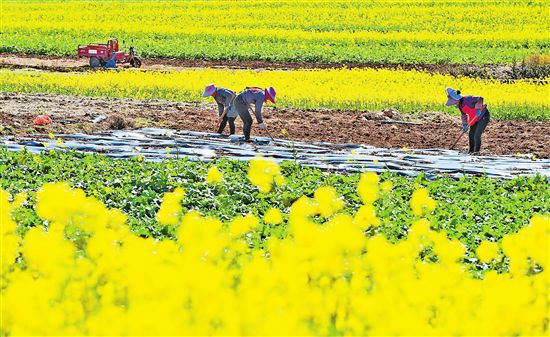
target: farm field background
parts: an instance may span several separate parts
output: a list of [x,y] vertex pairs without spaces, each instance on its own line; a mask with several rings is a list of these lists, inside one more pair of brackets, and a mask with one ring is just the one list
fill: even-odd
[[262,1],[229,1],[212,4],[197,1],[181,2],[167,1],[151,3],[143,1],[120,2],[3,1],[1,19],[3,25],[0,52],[60,55],[73,55],[77,43],[102,42],[108,37],[117,37],[128,42],[132,40],[141,55],[148,57],[160,57],[225,60],[252,60],[343,63],[452,63],[501,64],[523,59],[535,54],[548,55],[550,44],[548,14],[550,7],[548,1],[398,1],[288,2]]
[[[160,128],[203,132],[213,131],[217,124],[214,104],[201,102],[179,102],[160,100],[121,99],[110,97],[91,97],[50,94],[0,93],[0,100],[4,103],[0,107],[0,132],[7,137],[27,137],[31,139],[48,138],[47,133],[70,135],[76,133],[90,134],[118,130],[129,132],[133,129],[148,128]],[[284,141],[327,142],[338,144],[349,143],[366,144],[380,148],[436,149],[450,147],[454,139],[448,136],[457,134],[457,127],[460,123],[460,116],[438,112],[398,113],[393,118],[418,124],[397,125],[392,123],[382,124],[388,118],[380,111],[365,111],[284,108],[280,107],[265,107],[265,119],[273,136]],[[542,121],[494,120],[484,135],[484,152],[488,154],[517,156],[531,158],[550,158],[550,140],[546,135],[550,134],[550,123]],[[45,127],[30,127],[37,113],[48,112],[57,119],[53,124]],[[266,136],[260,130],[253,128],[253,136]],[[467,140],[463,139],[458,143],[461,147],[466,145]]]

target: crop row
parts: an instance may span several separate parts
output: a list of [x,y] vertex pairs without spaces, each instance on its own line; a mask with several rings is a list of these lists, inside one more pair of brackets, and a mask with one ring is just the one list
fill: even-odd
[[548,1],[519,2],[511,1],[494,2],[438,1],[436,5],[431,1],[395,2],[381,1],[297,2],[271,1],[225,2],[210,6],[200,2],[163,2],[153,3],[140,1],[120,3],[111,1],[88,3],[68,1],[4,1],[0,18],[3,23],[1,52],[74,55],[78,44],[106,41],[110,37],[117,37],[128,42],[132,39],[141,55],[151,57],[171,57],[199,59],[334,62],[427,63],[506,63],[535,54],[548,54],[550,42],[547,32],[550,28],[547,22]]
[[205,85],[211,83],[233,89],[238,92],[246,86],[274,86],[277,91],[278,105],[299,108],[322,108],[363,111],[390,108],[398,109],[403,112],[444,111],[458,115],[455,107],[445,107],[446,98],[445,87],[461,89],[463,93],[484,97],[493,117],[504,119],[550,120],[550,102],[548,98],[548,86],[522,79],[512,83],[504,83],[494,80],[485,80],[413,71],[396,70],[354,69],[303,70],[289,71],[278,70],[266,71],[213,69],[190,69],[175,72],[128,71],[112,72],[61,73],[0,70],[0,91],[8,92],[41,93],[145,99],[158,99],[191,102],[205,100],[200,96]]
[[[256,159],[248,163],[220,161],[213,165],[174,160],[151,164],[139,160],[117,161],[95,155],[7,153],[1,155],[0,214],[2,300],[2,335],[267,335],[543,335],[548,333],[548,280],[550,228],[548,213],[548,179],[541,177],[500,182],[478,177],[455,182],[444,179],[435,182],[370,173],[347,176],[324,174],[287,163],[281,168],[269,160]],[[156,240],[135,227],[128,226],[136,211],[150,212],[165,235]]]
[[[286,181],[272,193],[262,193],[250,183],[247,174],[248,163],[223,159],[214,164],[223,174],[223,181],[216,185],[208,185],[206,178],[213,164],[173,158],[161,163],[143,161],[139,158],[131,160],[114,160],[102,156],[52,151],[37,155],[26,152],[9,152],[0,149],[0,187],[14,194],[24,192],[29,194],[29,205],[17,216],[20,221],[30,226],[40,223],[34,211],[35,197],[34,191],[47,182],[62,180],[74,187],[83,188],[87,194],[97,198],[109,207],[115,207],[125,212],[129,217],[129,223],[135,232],[146,237],[170,237],[174,234],[157,222],[156,217],[163,193],[181,186],[187,193],[182,205],[185,210],[198,210],[203,214],[227,221],[240,215],[250,213],[261,217],[271,207],[276,207],[287,213],[292,203],[302,195],[311,196],[320,186],[333,186],[345,201],[344,210],[354,214],[360,206],[360,199],[355,190],[359,178],[358,174],[327,174],[318,170],[300,166],[291,162],[283,162],[280,169]],[[416,187],[426,187],[432,197],[440,202],[430,218],[433,228],[446,232],[449,236],[460,240],[472,250],[484,239],[499,240],[505,233],[511,233],[528,224],[530,218],[537,213],[544,214],[550,212],[550,188],[548,177],[517,178],[509,181],[500,181],[484,177],[467,177],[457,180],[442,177],[435,180],[427,180],[423,175],[413,178],[384,173],[380,178],[392,186],[392,194],[386,194],[374,203],[377,212],[383,220],[379,229],[393,242],[403,238],[416,218],[410,209],[408,201]],[[284,227],[275,228],[266,225],[252,237],[252,245],[261,246],[262,237],[281,234]]]

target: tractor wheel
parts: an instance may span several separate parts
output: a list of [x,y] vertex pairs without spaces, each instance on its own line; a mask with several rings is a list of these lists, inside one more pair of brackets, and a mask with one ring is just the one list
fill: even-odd
[[130,64],[132,67],[139,68],[141,67],[142,63],[140,59],[136,57],[134,57],[130,62]]
[[93,56],[91,57],[90,58],[90,67],[95,68],[99,67],[100,65],[100,61],[98,57]]

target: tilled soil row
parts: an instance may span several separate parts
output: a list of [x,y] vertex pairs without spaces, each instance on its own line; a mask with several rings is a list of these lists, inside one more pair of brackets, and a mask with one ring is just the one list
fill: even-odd
[[[325,63],[303,62],[277,62],[256,60],[248,61],[214,60],[197,60],[173,58],[149,58],[143,60],[142,70],[171,71],[186,68],[203,68],[207,67],[214,68],[245,69],[279,69],[283,70],[302,69],[353,68],[395,69],[408,70],[418,70],[433,73],[450,74],[456,76],[460,75],[478,78],[486,78],[506,80],[514,80],[518,76],[513,74],[511,66],[507,65],[484,65],[462,64],[398,64],[376,63]],[[41,55],[13,54],[0,53],[0,68],[15,69],[21,69],[28,68],[48,71],[67,72],[90,71],[91,69],[88,65],[88,59],[84,58]]]
[[[154,127],[213,132],[217,130],[217,107],[213,104],[160,101],[145,101],[126,99],[105,99],[74,96],[0,93],[0,134],[26,136],[41,133],[92,133],[106,130]],[[264,120],[274,138],[305,141],[321,141],[335,143],[358,143],[387,148],[426,148],[448,149],[460,134],[460,117],[436,112],[428,112],[413,116],[389,111],[383,112],[369,112],[320,110],[305,110],[290,108],[278,109],[267,106],[264,111]],[[541,158],[550,158],[550,123],[542,122],[491,120],[483,137],[482,154],[510,155],[531,153]],[[46,126],[33,126],[33,119],[42,113],[52,117],[53,124]],[[455,149],[467,150],[467,136],[463,136]],[[264,135],[255,123],[252,136]],[[242,121],[237,117],[237,134],[242,133]],[[229,133],[229,125],[224,132]]]

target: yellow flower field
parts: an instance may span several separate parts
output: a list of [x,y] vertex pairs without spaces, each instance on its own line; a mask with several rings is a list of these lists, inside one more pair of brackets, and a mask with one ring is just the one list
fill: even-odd
[[146,56],[222,59],[256,59],[293,61],[423,63],[502,63],[539,53],[547,53],[550,42],[547,15],[549,8],[548,1],[515,2],[510,0],[497,2],[483,1],[474,2],[466,1],[341,1],[337,2],[315,1],[296,2],[255,0],[218,2],[182,1],[157,2],[137,1],[120,3],[115,1],[88,2],[70,1],[3,1],[3,10],[0,15],[3,25],[2,51],[47,54],[74,54],[76,45],[106,40],[112,36],[128,40],[133,39],[139,51]]
[[494,80],[484,80],[415,71],[394,70],[360,69],[299,70],[293,71],[276,70],[268,71],[211,69],[184,70],[175,72],[150,72],[128,70],[117,72],[102,71],[83,73],[53,73],[0,70],[0,90],[10,92],[35,92],[91,96],[126,97],[144,99],[163,99],[188,102],[205,100],[200,96],[205,86],[210,83],[230,88],[238,92],[247,86],[274,86],[277,91],[278,105],[300,108],[323,108],[361,110],[396,108],[404,112],[433,110],[456,113],[454,107],[445,107],[446,96],[445,87],[460,88],[463,93],[484,96],[493,117],[511,119],[550,120],[550,98],[548,94],[548,85],[526,80],[504,83]]
[[[392,244],[381,235],[367,236],[365,230],[378,226],[379,220],[372,206],[383,189],[376,174],[367,172],[361,176],[357,191],[363,203],[356,214],[342,213],[343,201],[332,186],[318,188],[312,198],[302,197],[293,203],[288,216],[289,236],[282,239],[271,236],[266,243],[266,249],[251,249],[246,242],[247,234],[258,226],[259,218],[249,214],[226,223],[202,215],[195,211],[183,212],[180,204],[185,192],[180,188],[165,194],[157,218],[175,230],[176,240],[158,240],[141,238],[130,232],[124,214],[116,209],[108,209],[93,197],[87,197],[83,191],[71,189],[67,183],[46,183],[37,192],[36,211],[47,225],[30,228],[22,238],[18,233],[19,226],[9,214],[20,206],[18,197],[11,203],[9,193],[0,190],[2,254],[1,265],[2,294],[0,335],[27,335],[416,335],[542,335],[548,333],[550,218],[535,214],[528,226],[502,239],[491,253],[480,245],[480,259],[491,260],[503,255],[509,260],[509,273],[485,272],[481,278],[474,278],[460,261],[465,255],[465,245],[429,228],[429,222],[421,217],[436,208],[436,203],[422,188],[413,194],[409,205],[420,218],[409,230],[408,238]],[[255,175],[256,184],[272,183],[272,169]],[[276,225],[281,216],[275,207],[265,215]]]

